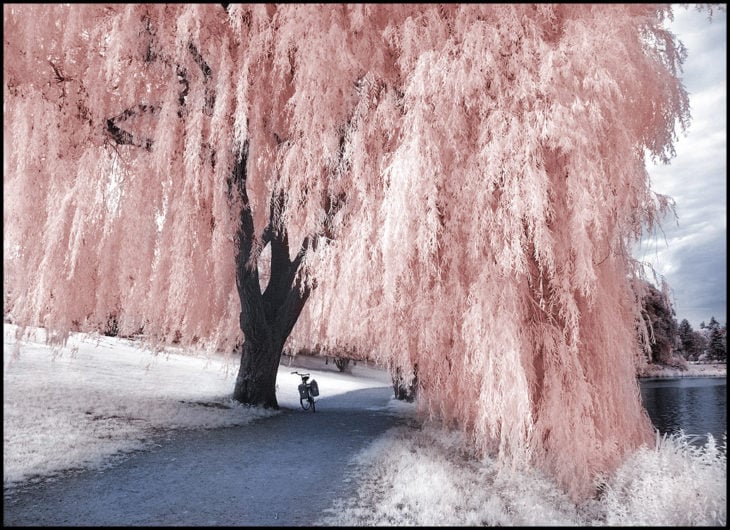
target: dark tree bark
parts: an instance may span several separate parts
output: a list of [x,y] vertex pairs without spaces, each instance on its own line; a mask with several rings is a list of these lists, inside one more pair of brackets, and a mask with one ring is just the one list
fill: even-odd
[[[240,325],[244,338],[240,368],[234,389],[233,398],[242,403],[278,409],[275,393],[276,378],[283,348],[309,296],[312,286],[303,284],[299,271],[306,253],[316,245],[318,235],[332,237],[332,219],[344,203],[344,195],[324,198],[325,221],[319,234],[306,236],[294,260],[290,259],[290,250],[287,231],[280,217],[285,198],[283,192],[272,198],[268,225],[264,229],[261,239],[263,246],[271,245],[271,263],[270,280],[264,292],[260,288],[258,264],[252,258],[256,236],[252,213],[247,194],[248,141],[242,148],[229,180],[229,193],[235,189],[241,201],[236,260],[236,283],[241,304]],[[135,146],[151,151],[153,146],[152,139],[137,136],[122,127],[124,122],[143,114],[156,115],[161,109],[156,105],[140,104],[106,120],[106,131],[115,144]],[[191,80],[187,69],[170,58],[154,52],[153,29],[146,27],[150,40],[146,56],[147,61],[160,60],[173,69],[180,84],[178,117],[186,116],[186,96],[189,92]],[[205,104],[203,110],[208,116],[212,113],[215,95],[209,84],[212,74],[210,67],[194,44],[190,42],[188,50],[203,76],[202,81],[205,87]],[[57,79],[64,81],[66,77],[52,64]],[[215,153],[211,152],[211,163],[215,165]],[[343,131],[341,150],[344,143]]]
[[417,365],[414,365],[413,370],[413,378],[409,385],[407,384],[405,378],[402,373],[400,368],[396,368],[395,372],[391,373],[391,377],[394,391],[394,397],[399,400],[410,402],[413,402],[416,398],[418,386],[417,369]]
[[302,311],[311,291],[311,287],[302,283],[299,273],[304,256],[313,244],[314,237],[308,235],[294,259],[290,259],[288,235],[286,229],[280,221],[280,212],[285,197],[281,195],[272,198],[268,225],[262,236],[263,244],[271,245],[271,266],[269,283],[263,293],[260,286],[258,264],[251,259],[255,237],[252,214],[246,191],[246,167],[249,146],[245,143],[233,172],[233,181],[237,186],[242,202],[236,261],[236,280],[241,305],[240,324],[244,337],[244,341],[240,367],[233,394],[234,399],[245,404],[263,406],[269,408],[278,408],[275,390],[278,368],[285,343]]

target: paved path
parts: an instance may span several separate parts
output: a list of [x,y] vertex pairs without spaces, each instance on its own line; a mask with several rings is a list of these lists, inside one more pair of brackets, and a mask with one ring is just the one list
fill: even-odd
[[384,408],[392,395],[391,388],[382,387],[354,391],[344,395],[320,399],[316,413],[283,409],[281,414],[243,426],[203,431],[175,431],[161,447],[137,453],[110,469],[86,472],[41,485],[19,489],[4,501],[3,525],[62,526],[255,526],[305,526],[314,524],[336,499],[354,494],[357,485],[348,472],[351,459],[371,441],[402,420]]

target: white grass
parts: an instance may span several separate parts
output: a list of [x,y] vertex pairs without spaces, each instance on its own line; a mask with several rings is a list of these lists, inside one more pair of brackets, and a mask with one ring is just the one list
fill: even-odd
[[602,496],[577,505],[548,478],[537,472],[504,472],[490,459],[478,460],[463,452],[460,435],[433,425],[425,425],[420,428],[401,428],[392,430],[360,455],[359,480],[362,484],[357,499],[340,500],[319,523],[323,525],[392,526],[712,526],[726,526],[726,456],[713,446],[702,449],[694,448],[681,437],[661,438],[656,447],[640,451],[620,468],[614,476],[606,479]]
[[[245,407],[231,399],[237,368],[233,360],[220,356],[198,357],[167,352],[156,354],[128,340],[77,334],[70,337],[65,347],[51,347],[45,344],[43,330],[33,330],[20,344],[15,337],[16,327],[4,323],[4,358],[3,405],[4,440],[3,463],[4,486],[12,486],[15,482],[52,475],[70,469],[105,466],[112,456],[140,449],[154,441],[154,434],[167,429],[211,428],[246,424],[252,420],[276,414],[276,411]],[[296,388],[300,378],[281,367],[277,397],[281,405],[299,407]],[[329,396],[371,386],[373,381],[340,377],[332,373],[326,389]]]
[[[611,477],[606,477],[602,496],[576,506],[549,478],[537,472],[504,472],[489,458],[480,460],[464,452],[461,434],[416,419],[414,406],[393,400],[390,406],[410,418],[410,426],[393,429],[375,441],[357,457],[353,479],[360,484],[357,498],[340,500],[318,523],[322,525],[440,525],[611,526],[615,525],[726,526],[726,454],[712,441],[702,449],[691,446],[682,436],[658,438],[655,447],[640,450]],[[46,346],[39,331],[20,344],[15,339],[15,326],[4,324],[4,488],[11,488],[22,481],[41,479],[71,469],[104,467],[121,455],[155,442],[169,429],[210,428],[242,424],[278,413],[240,406],[230,399],[237,369],[235,360],[217,356],[198,357],[169,352],[156,355],[126,340],[74,335],[63,349]],[[314,365],[306,367],[330,396],[356,389],[388,385],[387,375],[358,365],[351,377],[331,371],[317,371]],[[298,407],[297,376],[289,373],[294,367],[280,367],[277,397],[281,406]],[[726,446],[726,439],[716,442]]]

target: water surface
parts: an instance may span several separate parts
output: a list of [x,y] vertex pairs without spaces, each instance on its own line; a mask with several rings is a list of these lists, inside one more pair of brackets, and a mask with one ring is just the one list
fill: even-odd
[[727,398],[725,377],[682,377],[678,378],[656,378],[639,380],[643,403],[654,425],[661,433],[674,434],[681,430],[697,444],[706,444],[708,432],[715,438],[719,446],[727,430],[726,413],[726,404]]

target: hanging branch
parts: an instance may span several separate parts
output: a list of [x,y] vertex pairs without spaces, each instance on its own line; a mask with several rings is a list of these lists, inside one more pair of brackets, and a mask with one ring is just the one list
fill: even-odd
[[[117,145],[132,145],[151,151],[153,143],[151,138],[139,138],[129,131],[122,128],[119,124],[133,117],[148,113],[154,115],[162,108],[158,105],[139,104],[134,107],[125,110],[118,115],[106,120],[106,128],[108,133]],[[195,45],[190,41],[187,48],[196,64],[201,70],[205,87],[205,101],[203,111],[207,116],[212,116],[215,100],[215,92],[208,86],[212,76],[212,70]],[[187,69],[180,64],[175,63],[175,72],[182,88],[178,95],[178,117],[183,117],[187,96],[190,90],[190,81]],[[173,62],[167,57],[152,53],[152,44],[149,43],[144,59],[148,62],[159,59],[168,66],[172,66]],[[55,65],[49,61],[54,70],[56,78],[58,83],[69,81]],[[147,31],[153,36],[152,30],[148,23]],[[65,88],[63,93],[65,97]]]

